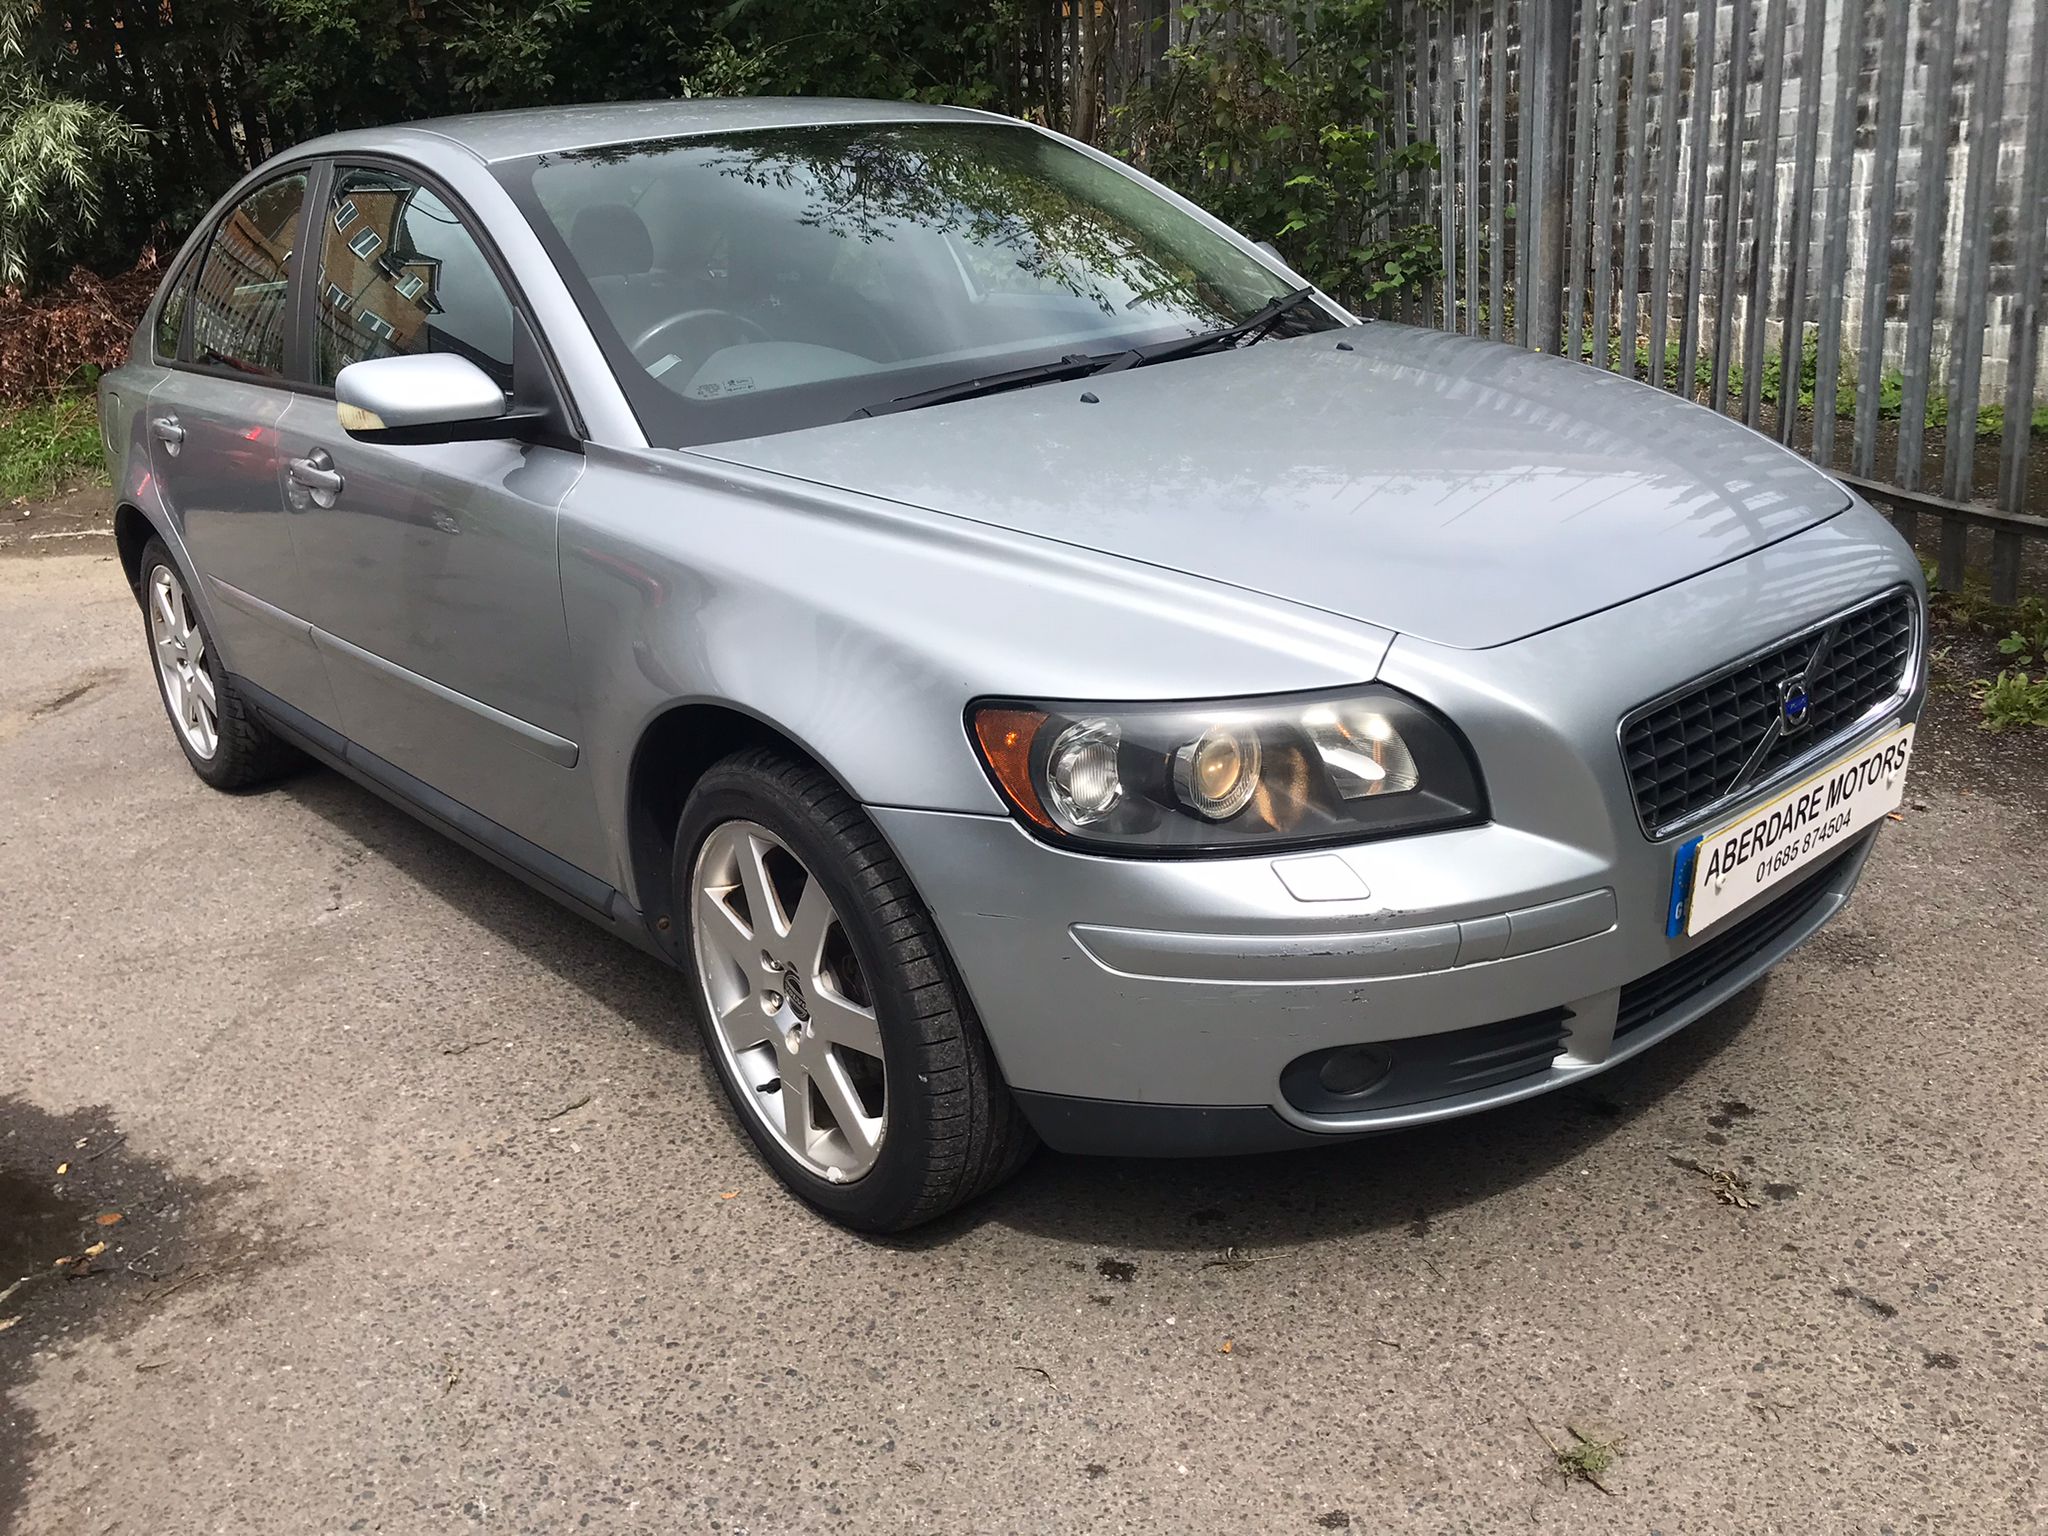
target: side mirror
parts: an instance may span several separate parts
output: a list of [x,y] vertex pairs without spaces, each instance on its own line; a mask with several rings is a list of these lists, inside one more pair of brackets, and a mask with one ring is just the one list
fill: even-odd
[[531,414],[513,411],[505,391],[475,363],[454,353],[423,353],[365,360],[342,368],[335,384],[339,424],[351,437],[368,442],[418,444],[514,437],[531,424]]

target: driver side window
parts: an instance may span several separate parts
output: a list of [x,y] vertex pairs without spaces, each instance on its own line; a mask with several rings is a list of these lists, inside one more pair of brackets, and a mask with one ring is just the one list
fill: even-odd
[[431,352],[454,352],[477,364],[508,392],[512,386],[513,306],[481,248],[449,206],[430,189],[401,174],[383,169],[338,166],[321,233],[320,297],[314,350],[317,383],[331,386],[343,366],[370,358]]

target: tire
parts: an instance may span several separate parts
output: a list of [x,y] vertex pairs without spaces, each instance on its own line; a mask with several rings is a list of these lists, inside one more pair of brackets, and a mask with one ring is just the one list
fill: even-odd
[[[212,787],[225,791],[245,790],[273,780],[304,764],[303,756],[264,727],[234,686],[190,597],[187,578],[160,538],[152,537],[142,551],[140,601],[153,674],[175,737],[194,773]],[[188,714],[182,694],[189,691],[201,697],[209,685],[213,694],[211,706],[198,715]],[[197,640],[197,661],[189,658]]]
[[[774,749],[748,749],[713,765],[694,787],[680,818],[672,874],[673,908],[685,925],[680,952],[693,1011],[736,1114],[761,1154],[793,1192],[845,1227],[873,1233],[899,1232],[936,1218],[992,1188],[1019,1168],[1037,1143],[1008,1089],[927,910],[874,824],[824,771]],[[846,999],[864,994],[879,1042],[884,1081],[879,1146],[853,1175],[827,1164],[837,1134],[849,1163],[862,1156],[850,1136],[823,1129],[815,1158],[792,1150],[811,1124],[811,1111],[790,1111],[789,1084],[807,1074],[773,1041],[740,1053],[730,1042],[757,1029],[784,1029],[817,1045],[827,1037],[830,993],[842,984]],[[821,886],[845,947],[803,998],[798,967],[773,970],[763,948],[758,975],[737,979],[756,939],[719,927],[723,940],[703,938],[700,922],[717,927],[720,899],[747,906],[743,890],[728,884],[725,899],[707,895],[722,850],[745,843],[761,849],[765,832],[769,858],[789,888],[788,855],[802,867],[796,874]],[[758,1017],[786,986],[777,1025]],[[869,1056],[827,1045],[836,1060],[868,1064]],[[792,898],[792,942],[806,910],[802,898]],[[773,1120],[802,1114],[796,1136]],[[836,1119],[828,1100],[804,1098]],[[838,941],[818,941],[829,960]],[[774,935],[753,917],[751,933]]]

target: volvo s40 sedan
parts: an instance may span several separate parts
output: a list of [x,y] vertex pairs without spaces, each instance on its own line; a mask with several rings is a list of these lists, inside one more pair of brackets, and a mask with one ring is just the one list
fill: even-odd
[[962,110],[747,100],[492,115],[326,138],[276,157],[234,189],[181,250],[102,402],[121,550],[179,747],[208,784],[239,790],[307,755],[355,777],[508,870],[671,963],[741,1123],[789,1187],[844,1223],[884,1231],[928,1219],[1000,1180],[1040,1140],[1067,1151],[1186,1154],[1310,1145],[1462,1114],[1573,1083],[1646,1049],[1757,978],[1844,906],[1906,774],[1923,686],[1924,587],[1908,546],[1834,479],[1719,415],[1566,360],[1351,317],[1260,247],[1118,162],[1035,127]]

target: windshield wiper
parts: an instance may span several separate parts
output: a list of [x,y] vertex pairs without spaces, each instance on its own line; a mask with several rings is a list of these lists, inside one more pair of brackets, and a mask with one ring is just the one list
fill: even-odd
[[1314,298],[1314,287],[1304,287],[1276,297],[1244,320],[1233,325],[1177,341],[1133,349],[1129,352],[1106,360],[1098,371],[1107,372],[1178,359],[1243,340],[1247,346],[1265,338],[1286,316]]
[[947,384],[859,408],[844,419],[851,421],[985,396],[1053,380],[1082,378],[1180,358],[1249,338],[1247,345],[1262,339],[1286,317],[1314,297],[1313,287],[1304,287],[1271,300],[1240,323],[1180,340],[1104,354],[1069,353],[1056,361]]
[[895,398],[855,410],[845,419],[856,420],[989,395],[1046,381],[1086,377],[1132,355],[1127,352],[1095,355],[1069,353],[1056,361],[960,381]]

